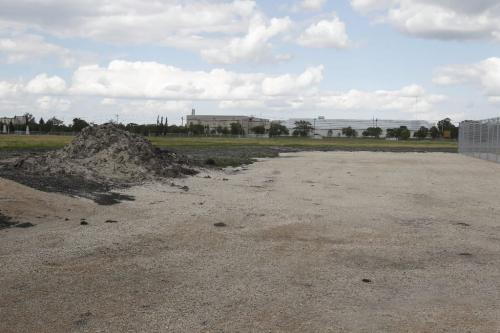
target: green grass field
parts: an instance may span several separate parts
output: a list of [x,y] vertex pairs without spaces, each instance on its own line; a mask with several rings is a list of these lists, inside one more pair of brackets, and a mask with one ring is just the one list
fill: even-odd
[[154,144],[160,147],[166,147],[182,149],[199,149],[206,148],[243,147],[287,147],[312,149],[317,148],[360,149],[365,148],[369,149],[378,148],[403,148],[456,149],[457,145],[457,141],[437,141],[423,140],[393,141],[381,139],[350,138],[340,138],[318,139],[290,137],[274,138],[269,139],[263,138],[230,138],[208,137],[173,137],[169,138],[161,137],[152,137],[151,140]]
[[72,141],[73,137],[69,136],[63,136],[41,135],[42,136],[35,135],[29,136],[19,135],[0,135],[0,150],[32,149],[50,149],[59,148]]
[[[240,138],[218,137],[149,137],[153,144],[159,147],[182,150],[234,148],[241,147],[285,147],[311,149],[317,148],[322,149],[407,149],[452,150],[457,149],[457,142],[449,140],[440,140],[436,141],[424,140],[392,141],[381,139],[369,139],[359,138],[351,139],[345,138],[317,139],[289,137],[283,138]],[[49,149],[60,148],[72,140],[72,136],[50,136],[52,135],[30,136],[0,135],[0,150],[33,149]]]

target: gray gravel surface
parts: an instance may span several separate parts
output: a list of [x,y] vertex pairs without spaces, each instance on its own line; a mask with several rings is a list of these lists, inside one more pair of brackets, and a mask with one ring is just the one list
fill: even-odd
[[500,325],[500,165],[453,154],[436,153],[422,154],[413,153],[317,152],[286,154],[281,158],[264,160],[243,168],[207,171],[190,178],[174,180],[174,184],[156,182],[130,188],[121,192],[137,199],[110,206],[100,206],[90,200],[37,191],[0,178],[0,205],[2,214],[20,223],[32,222],[31,228],[8,228],[0,230],[0,332],[499,332]]

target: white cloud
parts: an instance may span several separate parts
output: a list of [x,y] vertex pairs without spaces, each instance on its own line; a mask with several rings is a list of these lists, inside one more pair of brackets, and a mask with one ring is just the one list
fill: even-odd
[[[214,63],[228,64],[241,61],[256,62],[266,60],[282,60],[290,57],[287,55],[271,55],[271,39],[288,30],[292,24],[290,18],[277,18],[267,19],[253,0],[235,0],[231,1],[217,0],[206,1],[184,0],[160,1],[125,0],[99,0],[77,1],[54,0],[34,2],[30,0],[21,0],[4,4],[0,13],[0,27],[5,27],[17,31],[35,31],[61,38],[83,38],[103,42],[119,44],[150,44],[191,50],[200,53],[203,58]],[[20,51],[11,51],[9,58],[11,62],[29,58],[31,46],[36,52],[58,56],[65,61],[69,61],[65,50],[40,39],[34,43],[11,40],[5,41],[5,48],[14,47]]]
[[32,89],[27,89],[27,85],[21,82],[16,82],[0,81],[0,114],[9,115],[21,115],[28,112],[34,114],[46,116],[59,115],[58,113],[67,111],[70,109],[71,105],[70,99],[66,96],[62,97],[48,96],[50,95],[41,96]]
[[191,71],[154,62],[132,62],[117,60],[104,67],[96,65],[82,66],[75,71],[70,84],[66,84],[60,77],[43,74],[39,75],[27,83],[0,82],[0,103],[0,111],[39,112],[46,116],[53,113],[60,117],[66,115],[66,119],[77,116],[100,122],[106,121],[119,114],[122,120],[138,122],[155,120],[157,113],[176,120],[198,105],[213,105],[209,111],[217,113],[221,111],[283,117],[306,116],[315,111],[330,115],[348,114],[352,118],[364,117],[376,111],[380,118],[389,111],[403,118],[417,110],[423,119],[436,119],[436,110],[439,104],[445,100],[445,96],[430,94],[416,84],[396,90],[361,91],[357,90],[334,92],[320,89],[323,78],[323,66],[309,67],[299,74],[268,75],[261,73],[238,73],[221,69],[206,71]]
[[261,16],[257,15],[251,21],[248,32],[245,36],[231,39],[227,45],[222,47],[201,50],[201,56],[211,63],[229,64],[241,61],[258,62],[270,57],[272,46],[269,42],[272,38],[289,30],[291,26],[291,21],[288,17],[284,18],[274,18],[270,20],[269,24],[266,24],[264,20]]
[[[319,97],[318,105],[323,108],[332,108],[342,110],[396,110],[405,113],[412,113],[419,112],[424,114],[434,112],[436,104],[446,101],[446,97],[442,95],[428,94],[423,87],[416,85],[410,85],[397,90],[383,90],[371,91],[349,90],[348,92],[334,93],[326,93]],[[430,119],[427,117],[421,117],[425,119]]]
[[11,36],[0,38],[0,55],[4,55],[4,56],[8,64],[29,61],[40,58],[55,58],[65,67],[70,67],[75,63],[75,59],[71,56],[71,52],[67,49],[51,43],[46,42],[43,37],[30,34],[13,34]]
[[351,4],[352,7],[358,11],[364,13],[369,13],[374,11],[386,9],[396,3],[397,3],[398,0],[350,0]]
[[7,26],[44,31],[60,37],[78,37],[89,38],[101,41],[121,43],[162,43],[165,37],[174,34],[191,35],[201,33],[232,33],[246,30],[245,21],[256,12],[256,1],[240,0],[228,1],[197,1],[187,0],[157,1],[129,0],[99,0],[77,1],[55,0],[43,1],[19,0],[17,1],[4,1],[0,13],[0,22]]
[[317,87],[322,80],[324,67],[322,65],[317,67],[311,67],[298,76],[288,74],[275,77],[266,77],[262,82],[262,91],[265,96],[292,96],[304,94],[309,94],[312,92],[317,90]]
[[341,21],[334,12],[331,19],[325,19],[311,25],[299,36],[298,43],[303,46],[321,48],[344,48],[348,47],[350,43],[348,35],[347,35],[345,23]]
[[490,96],[490,100],[495,102],[500,95],[500,58],[493,57],[475,64],[469,65],[460,65],[448,66],[438,69],[434,77],[433,82],[437,84],[446,85],[459,84],[464,83],[475,84],[481,87],[486,95]]
[[[243,100],[259,98],[268,95],[294,95],[299,91],[314,88],[321,80],[322,66],[309,68],[301,75],[267,76],[261,73],[241,74],[221,69],[215,69],[211,71],[188,71],[175,67],[153,62],[132,62],[117,60],[111,62],[108,67],[100,67],[96,65],[79,67],[74,73],[70,90],[73,94],[94,95],[108,97],[142,98],[149,99],[155,98],[177,100]],[[279,87],[272,88],[272,84],[279,84]]]
[[240,109],[261,110],[266,108],[266,105],[264,101],[260,100],[244,100],[240,101],[230,100],[223,100],[225,101],[221,101],[218,105],[220,109]]
[[426,38],[443,39],[479,39],[479,38],[500,40],[500,3],[496,0],[445,0],[441,1],[423,0],[350,0],[354,9],[366,14],[375,12],[376,17],[380,14],[379,20],[389,23],[399,30],[410,35]]
[[63,94],[66,90],[66,83],[61,77],[55,76],[50,77],[44,73],[37,76],[27,83],[25,89],[28,93],[37,94]]
[[67,99],[63,98],[58,98],[51,96],[42,96],[36,100],[37,107],[44,111],[50,111],[54,112],[61,111],[66,111],[70,109],[71,105],[71,101]]
[[3,98],[15,95],[22,91],[23,87],[21,84],[4,81],[0,81],[0,97]]
[[302,9],[303,10],[311,10],[316,11],[322,9],[326,2],[326,0],[302,0],[293,8],[296,10]]

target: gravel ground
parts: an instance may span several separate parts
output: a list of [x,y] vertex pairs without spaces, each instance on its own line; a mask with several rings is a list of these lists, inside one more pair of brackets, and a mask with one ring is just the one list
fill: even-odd
[[348,332],[498,332],[500,328],[500,176],[500,165],[453,154],[437,153],[305,152],[284,155],[280,158],[263,160],[247,167],[223,171],[206,170],[193,177],[129,188],[120,192],[136,199],[111,206],[101,206],[90,200],[37,191],[0,178],[0,213],[5,221],[21,224],[32,223],[25,228],[9,227],[0,230],[0,332]]

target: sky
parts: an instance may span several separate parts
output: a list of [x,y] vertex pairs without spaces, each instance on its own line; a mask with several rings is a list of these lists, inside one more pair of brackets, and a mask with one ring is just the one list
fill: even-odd
[[117,119],[121,122],[154,123],[159,115],[168,118],[170,124],[178,123],[194,108],[198,114],[250,115],[274,119],[313,117],[361,119],[416,119],[434,121],[447,117],[456,121],[500,117],[500,0],[292,0],[288,1],[214,0],[0,0],[0,116],[20,115],[29,112],[37,118],[54,116],[68,123],[75,117],[99,123]]

